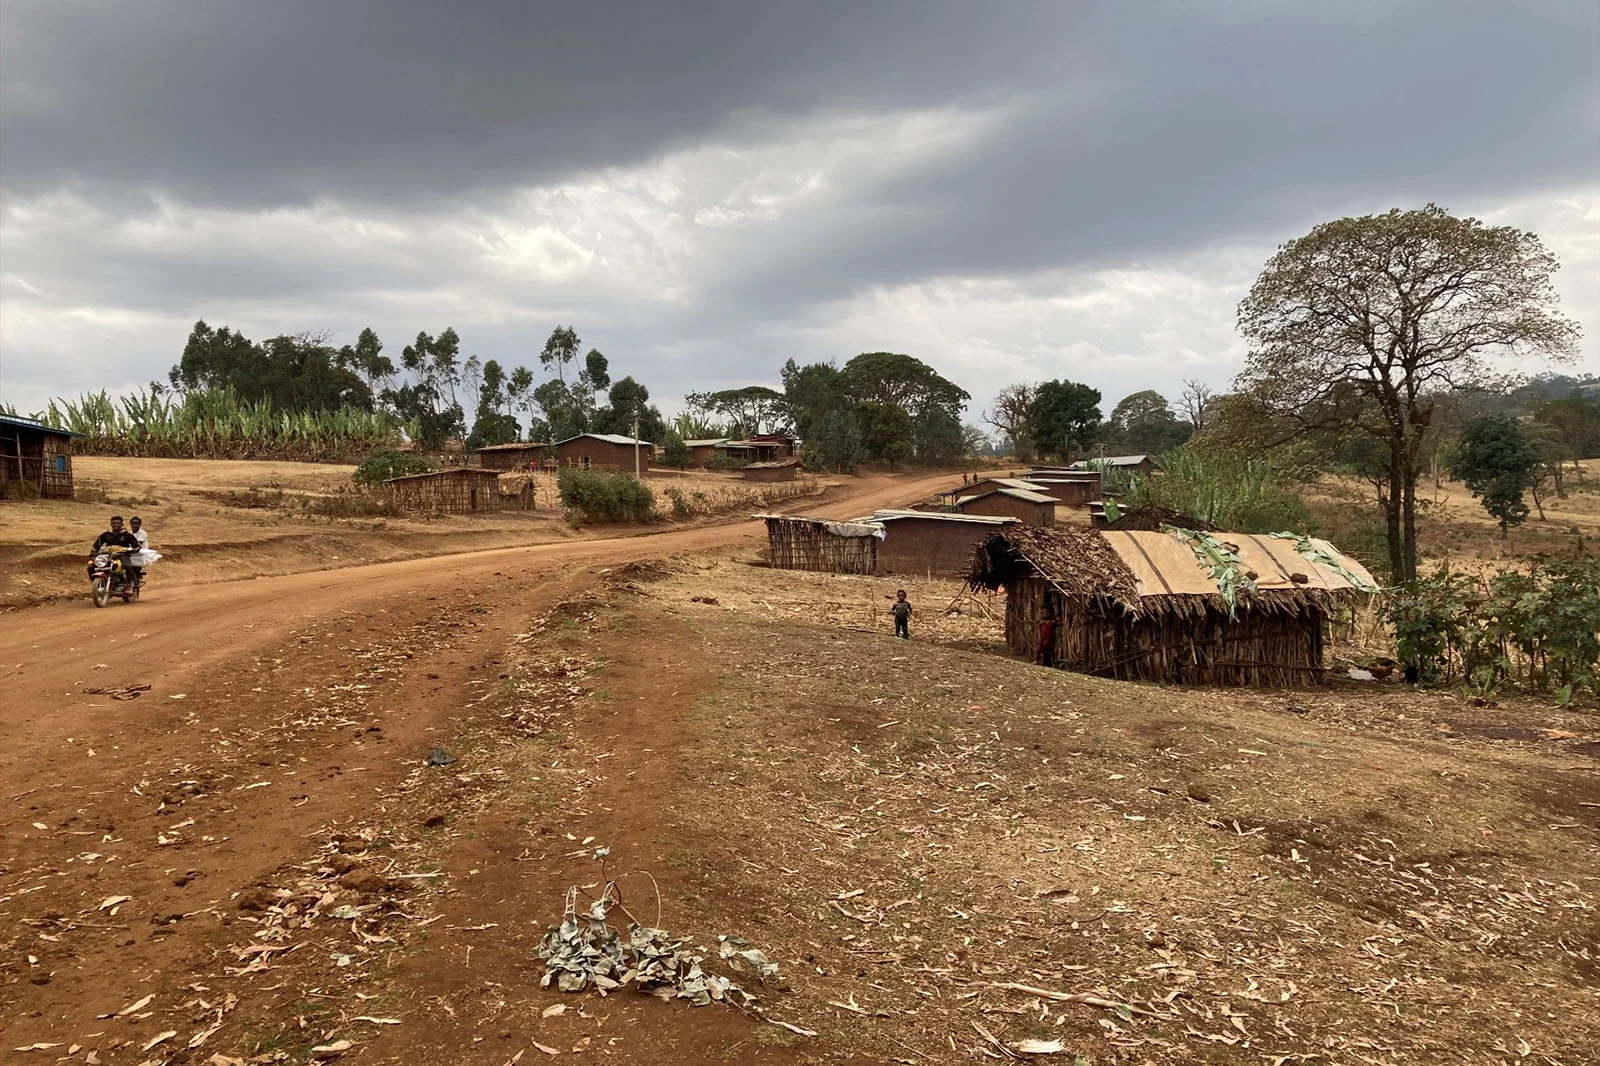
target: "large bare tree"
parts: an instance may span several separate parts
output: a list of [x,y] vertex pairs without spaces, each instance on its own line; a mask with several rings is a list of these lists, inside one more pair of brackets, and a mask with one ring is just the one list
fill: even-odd
[[1206,428],[1208,411],[1215,391],[1208,385],[1197,379],[1184,379],[1180,403],[1181,412],[1191,427],[1194,433],[1198,434]]
[[998,430],[1010,445],[1019,461],[1030,461],[1033,456],[1032,410],[1038,386],[1028,383],[1016,383],[1004,387],[999,391],[991,408],[982,414],[983,420]]
[[1388,486],[1382,494],[1392,581],[1402,583],[1417,577],[1415,500],[1427,431],[1438,396],[1460,388],[1488,385],[1496,357],[1541,355],[1562,360],[1575,354],[1580,328],[1558,311],[1552,276],[1559,264],[1532,233],[1455,217],[1431,203],[1424,209],[1333,220],[1278,248],[1238,309],[1238,326],[1252,350],[1236,385],[1268,413],[1308,433],[1349,427],[1373,435],[1381,446]]

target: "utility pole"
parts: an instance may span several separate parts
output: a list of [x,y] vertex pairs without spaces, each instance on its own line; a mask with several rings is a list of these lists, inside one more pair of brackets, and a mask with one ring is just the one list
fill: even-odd
[[636,480],[641,480],[640,445],[639,439],[640,425],[640,420],[637,411],[633,421],[633,432],[635,456],[635,474]]

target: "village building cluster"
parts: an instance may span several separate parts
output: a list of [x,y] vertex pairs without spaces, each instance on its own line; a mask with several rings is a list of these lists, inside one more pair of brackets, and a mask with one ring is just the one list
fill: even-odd
[[[1134,511],[1107,522],[1098,461],[1094,467],[1037,467],[1020,476],[969,477],[914,509],[880,510],[847,523],[776,514],[759,515],[768,528],[768,564],[781,568],[881,576],[961,576],[973,589],[1005,590],[1005,640],[1013,653],[1039,663],[1122,680],[1279,687],[1318,683],[1325,679],[1324,646],[1332,618],[1377,588],[1367,570],[1325,541],[1217,532],[1202,521],[1170,512]],[[1127,469],[1155,470],[1149,456],[1124,456],[1111,460]]]

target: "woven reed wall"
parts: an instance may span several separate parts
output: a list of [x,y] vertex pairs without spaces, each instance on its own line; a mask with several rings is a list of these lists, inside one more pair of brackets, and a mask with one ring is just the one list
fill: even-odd
[[1039,622],[1048,601],[1058,618],[1056,664],[1080,672],[1114,679],[1204,685],[1287,687],[1317,684],[1324,680],[1323,654],[1324,610],[1304,600],[1271,610],[1240,607],[1235,618],[1210,605],[1185,604],[1183,610],[1154,609],[1135,618],[1111,600],[1063,596],[1043,579],[1029,576],[1008,587],[1005,626],[1007,643],[1017,655],[1036,657]]
[[480,511],[498,511],[503,507],[497,484],[497,476],[487,471],[452,470],[405,478],[386,483],[392,501],[402,509],[438,513],[464,513]]
[[860,537],[845,537],[831,533],[819,523],[803,519],[767,518],[769,565],[778,568],[849,574],[874,574],[877,562],[878,538],[870,536]]

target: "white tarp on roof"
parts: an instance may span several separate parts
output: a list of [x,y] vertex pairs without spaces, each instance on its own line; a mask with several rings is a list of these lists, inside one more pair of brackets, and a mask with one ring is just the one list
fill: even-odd
[[956,513],[890,509],[876,511],[871,517],[871,521],[880,522],[908,519],[926,519],[977,524],[1001,525],[1018,523],[1020,519],[1010,516],[991,516],[962,514]]
[[884,527],[870,517],[848,521],[838,521],[772,513],[761,513],[751,516],[760,520],[810,523],[825,529],[831,534],[843,537],[876,537],[883,540],[886,535]]

